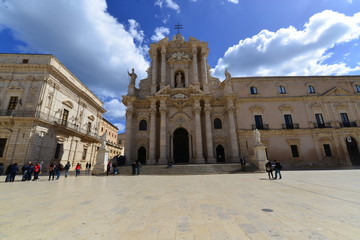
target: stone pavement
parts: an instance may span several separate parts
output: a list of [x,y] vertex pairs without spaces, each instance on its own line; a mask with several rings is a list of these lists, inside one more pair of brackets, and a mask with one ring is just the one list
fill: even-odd
[[360,239],[360,170],[323,171],[284,171],[282,180],[268,180],[265,173],[171,176],[90,176],[70,177],[48,182],[44,175],[39,182],[24,182],[4,183],[1,175],[0,192],[0,239],[130,239],[213,239],[217,240],[230,239]]

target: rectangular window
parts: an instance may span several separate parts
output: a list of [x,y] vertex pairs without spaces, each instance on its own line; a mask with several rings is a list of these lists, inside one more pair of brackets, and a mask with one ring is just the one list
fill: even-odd
[[279,86],[278,89],[279,89],[279,93],[282,94],[286,94],[286,90],[284,86]]
[[29,61],[29,59],[22,59],[22,63],[25,64],[27,64]]
[[0,157],[4,157],[3,156],[5,149],[7,139],[5,138],[0,138]]
[[82,160],[86,160],[87,150],[87,148],[84,148],[83,151]]
[[256,128],[259,129],[263,129],[263,126],[262,115],[254,115]]
[[323,146],[326,158],[327,157],[331,157],[332,155],[330,144],[323,144]]
[[250,87],[250,93],[253,94],[257,94],[258,92],[257,93],[257,88],[255,87]]
[[308,93],[315,93],[316,91],[315,92],[315,87],[310,85],[308,87]]
[[62,120],[61,124],[63,125],[67,125],[67,123],[69,112],[68,110],[64,109],[63,111]]
[[290,145],[292,154],[292,157],[299,157],[299,154],[297,145]]
[[357,93],[360,93],[360,85],[355,85],[355,89]]
[[294,128],[293,125],[292,116],[289,114],[285,114],[284,117],[285,122],[287,130],[288,129],[292,129]]
[[347,113],[340,113],[342,122],[344,127],[350,127],[350,123]]
[[322,114],[315,114],[317,124],[319,128],[324,128],[325,126],[325,125]]
[[90,131],[91,133],[91,126],[92,126],[91,122],[88,122],[87,129],[88,134]]
[[18,97],[16,96],[12,96],[11,95],[10,100],[8,107],[9,112],[10,111],[15,110],[16,107],[18,102]]

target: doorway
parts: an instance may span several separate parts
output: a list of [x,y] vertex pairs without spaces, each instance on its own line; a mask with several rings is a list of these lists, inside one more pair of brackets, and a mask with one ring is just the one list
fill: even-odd
[[358,145],[355,139],[351,137],[347,137],[346,139],[346,143],[349,155],[352,165],[360,166],[360,155],[358,147]]
[[144,148],[143,146],[139,148],[138,151],[138,161],[142,164],[146,164],[146,151],[145,146]]
[[189,163],[189,139],[188,132],[183,128],[179,128],[174,132],[173,145],[173,151],[174,163]]
[[216,156],[217,162],[221,162],[219,163],[225,162],[225,154],[224,147],[222,145],[218,145],[216,148]]

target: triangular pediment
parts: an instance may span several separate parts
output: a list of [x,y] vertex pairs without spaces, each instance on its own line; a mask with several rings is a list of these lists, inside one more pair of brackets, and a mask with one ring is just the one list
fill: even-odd
[[323,94],[321,95],[324,96],[348,96],[352,95],[351,93],[341,88],[337,87],[336,87],[334,88],[333,88],[329,90]]

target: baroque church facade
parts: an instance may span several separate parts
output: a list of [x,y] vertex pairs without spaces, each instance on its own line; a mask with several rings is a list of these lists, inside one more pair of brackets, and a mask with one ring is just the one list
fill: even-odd
[[266,148],[267,158],[271,160],[277,159],[288,168],[318,168],[360,165],[359,143],[360,139],[360,76],[252,77],[233,77],[226,70],[223,81],[210,75],[210,67],[207,63],[207,57],[209,53],[208,44],[191,37],[187,42],[179,32],[170,40],[166,38],[150,45],[149,53],[152,61],[147,78],[140,80],[138,87],[135,86],[136,76],[134,70],[129,74],[131,78],[127,94],[122,101],[127,106],[126,114],[125,153],[128,165],[131,161],[138,160],[146,164],[166,164],[169,160],[176,164],[229,163],[239,162],[241,156],[254,165],[254,143],[253,130],[258,129],[261,135],[261,142]]

